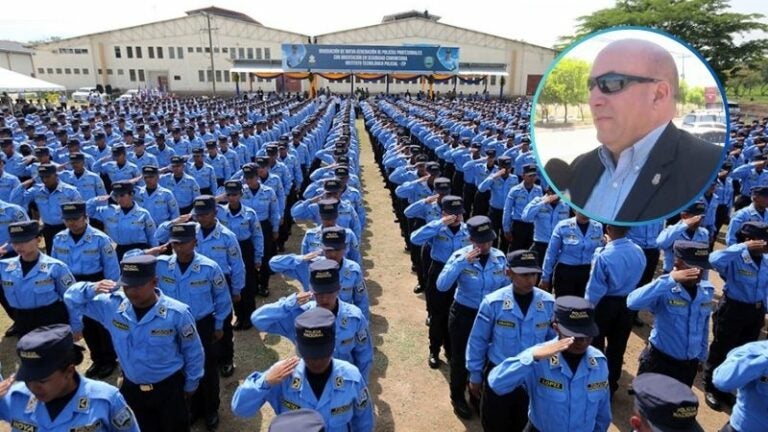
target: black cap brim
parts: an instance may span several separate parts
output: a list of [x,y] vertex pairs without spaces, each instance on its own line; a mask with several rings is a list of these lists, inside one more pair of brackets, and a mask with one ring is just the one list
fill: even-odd
[[[23,361],[15,375],[15,380],[20,382],[39,381],[48,377],[68,363],[74,361],[74,351],[72,355],[64,355],[59,362],[48,363],[46,364],[34,365],[28,362],[23,364]],[[84,352],[85,348],[74,343],[73,350]]]
[[171,237],[169,240],[170,243],[187,243],[192,241],[195,240],[195,237]]
[[341,287],[339,281],[334,283],[325,284],[311,283],[311,288],[314,293],[319,294],[327,294],[337,292],[339,291]]
[[558,328],[560,333],[565,336],[570,337],[595,337],[599,335],[599,330],[595,322],[587,326],[566,326],[559,322],[558,323]]
[[29,234],[17,235],[11,236],[9,240],[11,244],[16,243],[25,243],[37,238],[39,236],[39,232],[38,234]]
[[517,274],[525,274],[538,273],[542,273],[541,269],[537,267],[510,267],[511,271]]
[[704,432],[704,430],[699,423],[695,420],[694,424],[687,428],[680,429],[678,428],[660,427],[648,421],[648,424],[652,432]]
[[711,263],[707,260],[697,261],[691,260],[687,260],[683,259],[683,262],[690,266],[699,267],[706,270],[712,269]]
[[317,359],[326,358],[332,356],[334,351],[334,344],[320,344],[316,345],[312,344],[299,342],[297,345],[297,349],[301,357],[305,359]]
[[137,277],[129,277],[121,276],[119,280],[116,285],[117,288],[128,288],[142,286],[154,279],[154,276],[149,277],[145,276]]

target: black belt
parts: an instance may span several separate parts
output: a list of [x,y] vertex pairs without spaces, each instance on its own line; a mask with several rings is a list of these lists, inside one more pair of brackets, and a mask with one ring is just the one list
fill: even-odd
[[692,366],[698,366],[699,360],[695,358],[693,359],[687,359],[683,360],[677,359],[664,352],[658,348],[654,345],[650,341],[648,344],[649,350],[659,357],[669,362],[680,362],[687,363]]
[[183,383],[184,376],[182,370],[178,370],[169,376],[155,383],[135,383],[128,379],[127,377],[123,376],[124,380],[123,385],[131,387],[138,387],[140,391],[144,392],[148,392],[153,391],[156,387],[160,387],[171,383],[175,379],[181,378]]
[[728,303],[732,303],[738,306],[749,308],[759,309],[763,309],[764,307],[764,302],[760,301],[759,302],[749,303],[736,300],[733,299],[727,296],[727,294],[726,293],[725,298],[725,299]]

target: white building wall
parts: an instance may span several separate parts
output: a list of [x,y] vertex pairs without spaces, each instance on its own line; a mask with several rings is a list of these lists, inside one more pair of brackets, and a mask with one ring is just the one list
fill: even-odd
[[17,53],[16,52],[0,51],[0,67],[11,70],[15,72],[30,76],[33,76],[34,71],[33,67],[31,54]]
[[[46,73],[38,77],[66,86],[68,90],[100,84],[122,89],[157,87],[161,84],[158,78],[165,77],[170,92],[212,92],[212,84],[209,80],[210,62],[207,20],[200,14],[186,17],[50,43],[36,47],[36,68],[43,68]],[[217,73],[210,78],[216,80],[216,89],[223,94],[235,92],[235,83],[228,71],[231,67],[230,52],[234,47],[238,58],[242,50],[243,58],[279,58],[281,42],[305,43],[308,36],[272,29],[243,21],[217,16],[211,16],[212,38],[214,49],[214,63]],[[60,49],[88,49],[88,54],[58,53]],[[249,88],[246,82],[241,84],[241,90]],[[267,88],[267,83],[258,83],[268,90],[275,88]],[[83,74],[83,68],[87,68],[89,74]],[[74,68],[78,68],[80,73],[74,74]],[[54,74],[46,74],[50,68]],[[203,82],[199,79],[202,70]],[[120,50],[118,58],[116,48]],[[68,67],[70,74],[65,74]]]

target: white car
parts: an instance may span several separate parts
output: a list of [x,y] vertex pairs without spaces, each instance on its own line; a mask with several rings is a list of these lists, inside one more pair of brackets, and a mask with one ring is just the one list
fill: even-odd
[[704,111],[702,112],[696,112],[687,114],[683,116],[681,124],[683,128],[696,126],[696,124],[705,123],[721,123],[725,127],[726,117],[724,113],[720,111]]
[[72,93],[71,98],[72,102],[88,103],[89,99],[88,98],[91,93],[96,91],[96,87],[82,87]]
[[727,132],[727,128],[724,123],[714,122],[696,122],[695,124],[683,125],[682,129],[706,141],[722,146],[725,144]]
[[126,102],[130,101],[139,95],[139,90],[135,89],[132,89],[127,91],[123,94],[118,97],[115,101],[118,102]]

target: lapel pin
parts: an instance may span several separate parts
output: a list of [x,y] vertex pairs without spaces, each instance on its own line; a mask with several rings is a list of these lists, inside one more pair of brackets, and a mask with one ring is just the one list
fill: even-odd
[[652,185],[656,186],[659,185],[661,177],[662,176],[658,173],[656,173],[652,179],[651,181]]

